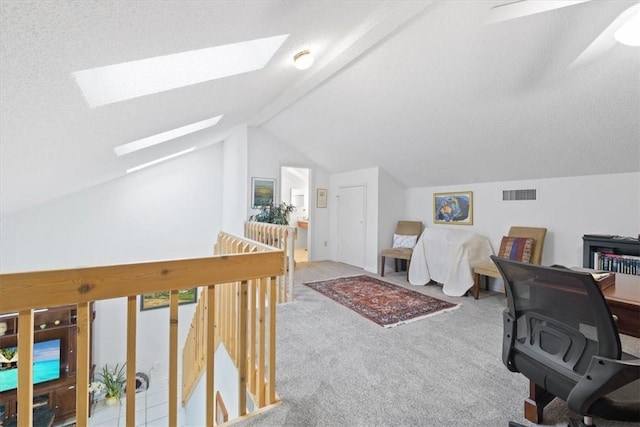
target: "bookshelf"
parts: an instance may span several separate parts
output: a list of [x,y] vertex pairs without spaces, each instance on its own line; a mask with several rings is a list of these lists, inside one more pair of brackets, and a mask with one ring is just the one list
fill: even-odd
[[[49,421],[55,417],[56,422],[74,417],[76,413],[76,356],[75,352],[77,341],[77,309],[74,305],[36,310],[34,314],[34,343],[45,342],[52,340],[59,342],[59,374],[58,378],[34,384],[33,389],[34,426],[50,425]],[[9,389],[0,392],[0,427],[11,427],[19,424],[17,418],[17,399],[18,395],[16,389]],[[3,325],[4,333],[0,334],[0,349],[16,347],[19,327],[18,313],[0,314],[0,321]],[[0,362],[0,369],[11,369],[11,363]],[[91,328],[95,314],[92,303]]]
[[640,275],[640,241],[638,238],[608,235],[583,235],[583,267],[598,270],[604,270],[633,275]]

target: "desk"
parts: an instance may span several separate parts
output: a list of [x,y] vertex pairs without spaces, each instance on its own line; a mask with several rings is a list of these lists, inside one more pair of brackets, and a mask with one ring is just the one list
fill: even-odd
[[493,254],[489,240],[485,237],[467,230],[455,229],[445,229],[425,228],[413,251],[409,269],[409,282],[413,285],[424,285],[433,280],[443,284],[443,293],[450,296],[462,296],[474,285],[473,267],[485,261]]
[[[625,334],[635,337],[640,338],[640,276],[615,273],[615,285],[607,288],[602,292],[612,313],[618,317],[616,324],[619,332]],[[541,387],[530,381],[530,394],[528,399],[524,401],[525,418],[529,421],[537,424],[542,423],[544,407],[554,399],[554,396],[549,394]]]
[[615,285],[605,289],[603,293],[612,313],[618,317],[617,326],[620,333],[626,334],[635,337],[640,338],[640,276],[617,273],[615,273]]

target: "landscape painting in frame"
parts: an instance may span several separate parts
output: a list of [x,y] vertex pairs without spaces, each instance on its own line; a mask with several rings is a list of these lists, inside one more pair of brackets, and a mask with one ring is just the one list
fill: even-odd
[[[141,311],[152,309],[167,307],[170,305],[170,291],[162,291],[160,292],[149,293],[141,295]],[[189,289],[183,289],[178,291],[178,305],[184,304],[195,303],[197,300],[197,288],[191,288]]]
[[434,193],[434,224],[473,225],[473,193],[469,191],[465,192]]
[[263,178],[257,178],[253,177],[252,180],[252,207],[257,208],[263,206],[267,206],[273,202],[275,202],[275,179]]

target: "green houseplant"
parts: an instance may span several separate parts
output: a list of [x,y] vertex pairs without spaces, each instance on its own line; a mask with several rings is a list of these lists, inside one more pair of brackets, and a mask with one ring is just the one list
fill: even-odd
[[93,393],[100,393],[104,392],[105,396],[105,404],[108,406],[116,404],[120,399],[124,391],[124,386],[126,382],[126,363],[121,365],[117,364],[111,370],[108,365],[104,365],[101,372],[96,374],[98,380],[90,384],[89,391]]
[[257,214],[250,216],[250,220],[258,222],[269,223],[280,225],[289,225],[289,214],[295,211],[295,206],[282,202],[279,205],[275,206],[272,200],[268,204],[260,207],[260,210]]

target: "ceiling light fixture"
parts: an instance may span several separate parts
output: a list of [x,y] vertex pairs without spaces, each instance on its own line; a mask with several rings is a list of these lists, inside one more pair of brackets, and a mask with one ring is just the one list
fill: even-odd
[[294,55],[293,60],[294,58],[294,64],[297,69],[301,70],[305,70],[309,68],[313,64],[314,60],[313,56],[309,50],[304,50]]
[[174,139],[196,132],[209,127],[215,126],[222,117],[221,115],[215,117],[194,123],[158,134],[115,147],[114,151],[117,156],[121,156],[146,148]]
[[126,173],[131,173],[145,168],[165,161],[174,158],[188,153],[193,151],[197,148],[195,146],[188,149],[160,158],[126,170]]

